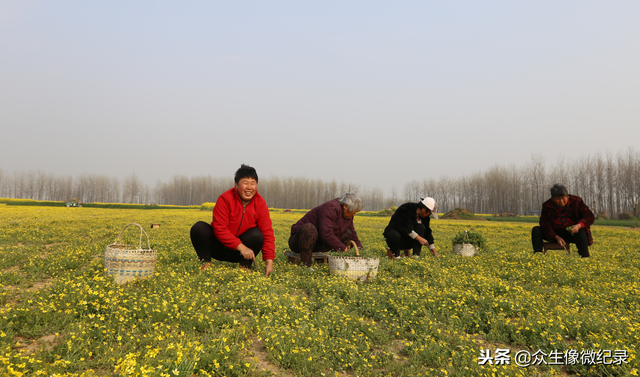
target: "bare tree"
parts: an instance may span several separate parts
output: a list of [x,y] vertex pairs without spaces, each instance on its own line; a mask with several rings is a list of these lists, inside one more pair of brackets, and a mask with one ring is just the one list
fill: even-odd
[[389,197],[387,199],[385,203],[385,208],[389,208],[393,206],[397,206],[400,204],[399,202],[396,185],[395,187],[395,184],[391,189],[391,193]]
[[[478,213],[493,213],[512,212],[518,214],[526,214],[530,211],[539,209],[542,202],[548,199],[550,186],[555,183],[565,184],[571,193],[581,196],[596,212],[607,212],[614,216],[621,212],[633,211],[640,203],[640,153],[631,148],[614,156],[611,152],[587,155],[568,162],[563,155],[548,172],[542,155],[532,155],[530,160],[524,167],[495,165],[485,171],[456,178],[442,177],[438,179],[411,180],[402,186],[402,201],[416,201],[425,196],[432,196],[439,202],[441,212],[460,206]],[[11,175],[0,168],[0,197],[67,201],[74,197],[84,202],[98,201],[103,202],[149,203],[191,205],[217,200],[218,196],[233,186],[233,181],[230,176],[222,177],[201,176],[191,177],[175,175],[167,182],[157,181],[152,190],[133,173],[124,178],[121,185],[119,178],[84,173],[76,177],[68,176],[58,176],[40,171],[14,171]],[[377,210],[402,203],[395,185],[386,199],[383,191],[377,187],[366,187],[349,182],[326,181],[304,177],[262,177],[260,184],[260,192],[270,207],[283,208],[311,208],[337,197],[346,192],[356,192],[363,198],[365,210]]]
[[126,177],[123,183],[123,201],[126,203],[138,203],[140,194],[141,193],[142,185],[138,177],[134,171],[128,176]]
[[324,195],[323,202],[323,203],[333,199],[339,196],[339,190],[338,185],[335,179],[334,178],[326,187],[326,191]]
[[367,205],[369,210],[377,211],[382,209],[384,206],[384,191],[377,187],[373,187],[375,188],[372,188],[370,194],[368,202],[367,200]]
[[638,165],[637,161],[638,157],[631,147],[626,153],[620,152],[617,159],[617,174],[619,183],[617,186],[618,191],[617,195],[619,198],[621,212],[634,212],[636,207],[639,188],[636,185],[637,181],[636,174],[636,169]]
[[538,208],[546,196],[544,192],[550,184],[546,181],[544,156],[540,154],[536,155],[532,155],[531,160],[527,167],[528,176],[528,180],[531,190],[530,208]]
[[3,198],[8,197],[7,192],[6,194],[7,177],[1,167],[0,169],[0,198]]

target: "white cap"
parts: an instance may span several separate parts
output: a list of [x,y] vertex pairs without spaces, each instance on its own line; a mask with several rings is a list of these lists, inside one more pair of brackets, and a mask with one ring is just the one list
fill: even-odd
[[431,213],[435,219],[438,219],[438,215],[437,213],[438,205],[434,198],[428,197],[424,198],[421,198],[421,203],[425,205],[431,212]]

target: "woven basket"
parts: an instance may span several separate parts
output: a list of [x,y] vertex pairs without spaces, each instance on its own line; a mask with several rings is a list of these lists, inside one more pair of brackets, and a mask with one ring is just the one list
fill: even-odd
[[358,249],[354,241],[350,241],[346,248],[349,249],[353,246],[356,252],[356,257],[351,257],[329,256],[328,259],[330,274],[345,276],[355,280],[358,279],[363,282],[369,281],[376,278],[379,264],[379,258],[366,258],[360,257]]
[[[116,242],[107,246],[106,249],[104,261],[105,270],[108,275],[114,276],[114,281],[119,284],[123,284],[138,278],[141,279],[147,278],[153,275],[157,259],[157,251],[150,248],[149,239],[148,235],[140,225],[134,223],[130,223],[124,227],[118,236]],[[120,242],[122,234],[129,225],[134,225],[140,227],[140,237],[138,245],[125,245]],[[142,249],[142,237],[143,233],[147,239],[147,249]]]

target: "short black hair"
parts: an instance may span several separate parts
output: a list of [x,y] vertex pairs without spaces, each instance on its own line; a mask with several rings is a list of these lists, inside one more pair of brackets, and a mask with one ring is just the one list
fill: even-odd
[[246,178],[251,178],[258,182],[258,176],[256,171],[255,168],[245,164],[242,164],[240,168],[236,171],[234,178],[235,183],[237,184],[241,179]]
[[422,201],[422,200],[417,203],[418,205],[418,209],[428,209],[424,204]]
[[557,183],[550,189],[551,197],[553,198],[557,197],[568,196],[568,192],[565,186],[562,185],[558,183]]

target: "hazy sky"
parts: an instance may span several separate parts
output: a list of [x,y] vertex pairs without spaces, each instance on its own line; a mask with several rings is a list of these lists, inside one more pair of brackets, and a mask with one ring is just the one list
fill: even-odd
[[316,2],[284,1],[0,1],[0,166],[5,172],[39,170],[60,174],[95,173],[123,177],[135,172],[149,184],[178,175],[231,176],[242,162],[255,166],[262,177],[278,175],[340,180],[388,189],[414,179],[462,176],[485,170],[496,164],[524,166],[534,154],[543,154],[550,165],[563,155],[568,161],[597,152],[617,152],[640,144],[640,3],[636,1],[320,1]]

